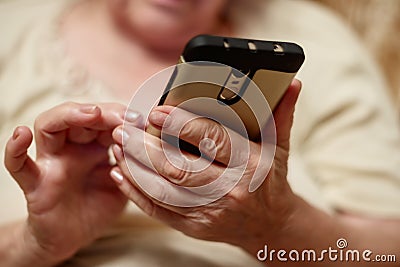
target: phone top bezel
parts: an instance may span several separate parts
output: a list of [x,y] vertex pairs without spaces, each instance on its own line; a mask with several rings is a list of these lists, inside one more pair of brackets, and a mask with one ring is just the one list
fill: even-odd
[[[264,69],[289,73],[293,73],[298,72],[305,59],[304,49],[297,44],[289,42],[271,41],[257,40],[240,38],[236,38],[208,35],[200,35],[193,38],[188,42],[183,51],[182,56],[185,62],[206,61],[210,61],[227,65],[246,73],[254,74],[258,69]],[[276,52],[276,44],[283,48],[283,52]],[[249,49],[249,43],[255,44],[256,50]],[[227,43],[230,47],[225,47]]]

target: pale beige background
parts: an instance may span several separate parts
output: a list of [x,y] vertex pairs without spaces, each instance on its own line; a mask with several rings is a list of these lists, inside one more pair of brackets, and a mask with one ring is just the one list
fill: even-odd
[[382,68],[390,86],[392,95],[400,112],[400,37],[400,0],[314,0],[331,7],[344,17],[351,27],[355,29]]

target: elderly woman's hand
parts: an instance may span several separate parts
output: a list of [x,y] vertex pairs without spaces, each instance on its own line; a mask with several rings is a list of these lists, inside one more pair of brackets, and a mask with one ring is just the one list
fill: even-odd
[[[289,150],[289,138],[293,117],[294,107],[301,87],[299,82],[295,81],[290,87],[274,113],[276,123],[277,137],[276,151],[270,170],[265,171],[266,179],[255,192],[249,193],[249,184],[255,173],[259,162],[261,150],[261,144],[249,142],[249,154],[244,156],[238,150],[231,154],[231,147],[236,145],[230,142],[227,130],[214,121],[203,118],[190,120],[182,129],[179,137],[187,142],[197,146],[208,156],[212,155],[215,159],[211,165],[196,173],[184,170],[194,170],[193,161],[179,160],[181,169],[163,154],[162,145],[170,152],[169,146],[153,136],[146,134],[144,151],[139,143],[143,141],[143,131],[126,125],[123,130],[119,127],[114,133],[114,140],[125,148],[123,154],[120,146],[114,146],[114,153],[120,166],[113,170],[112,175],[124,194],[135,203],[149,215],[159,219],[190,236],[201,239],[225,242],[243,247],[249,251],[254,251],[257,238],[263,238],[263,242],[270,241],[281,234],[297,207],[298,197],[293,194],[287,181],[287,162]],[[241,162],[244,158],[248,161],[246,165],[240,181],[229,193],[211,203],[194,207],[178,207],[170,204],[168,195],[173,193],[170,188],[160,183],[155,183],[151,186],[156,187],[156,195],[149,195],[136,182],[137,177],[132,178],[124,157],[130,162],[130,168],[149,181],[158,180],[157,175],[179,186],[197,186],[212,182],[226,170],[232,168],[237,168],[230,162]],[[185,116],[186,122],[192,114],[182,110],[172,111],[172,107],[162,106],[156,108],[149,118],[150,123],[157,127],[163,126],[163,130],[168,133],[171,127]],[[216,145],[216,149],[207,150],[201,147],[201,141],[205,138],[211,139]],[[232,142],[247,143],[247,139],[231,132]],[[172,123],[165,123],[167,116]],[[259,167],[263,168],[263,161]],[[187,158],[191,156],[186,153]]]
[[31,143],[33,136],[29,128],[23,126],[16,129],[12,138],[8,141],[5,154],[5,164],[8,170],[24,192],[29,216],[27,221],[21,225],[18,240],[25,243],[20,248],[26,252],[19,257],[17,266],[25,266],[24,259],[29,266],[43,266],[52,265],[71,256],[80,248],[88,244],[98,237],[123,209],[126,199],[111,180],[109,174],[111,169],[108,150],[113,141],[111,134],[115,127],[123,122],[125,107],[118,104],[101,104],[97,105],[89,104],[66,103],[55,107],[41,114],[35,122],[36,159],[31,159],[27,154],[27,150]]

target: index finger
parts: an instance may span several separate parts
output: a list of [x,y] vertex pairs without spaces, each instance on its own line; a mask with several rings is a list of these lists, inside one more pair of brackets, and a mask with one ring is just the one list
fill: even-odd
[[52,153],[59,150],[65,143],[67,136],[67,130],[71,127],[80,127],[97,131],[108,131],[123,123],[123,118],[125,110],[124,105],[114,104],[80,104],[71,102],[67,102],[57,106],[39,115],[35,122],[35,136],[38,152],[48,153]]
[[[239,134],[228,128],[213,120],[198,116],[194,114],[179,108],[170,106],[159,106],[153,110],[149,117],[149,121],[155,126],[162,129],[162,133],[175,136],[199,148],[200,151],[208,157],[230,167],[240,166],[248,163],[249,153],[249,147],[250,141]],[[232,153],[233,149],[237,153]]]

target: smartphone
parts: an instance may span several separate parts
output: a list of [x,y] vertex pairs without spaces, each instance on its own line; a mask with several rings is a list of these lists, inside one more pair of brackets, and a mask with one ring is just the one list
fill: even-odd
[[[260,130],[267,122],[271,113],[265,112],[265,106],[269,105],[271,111],[276,107],[288,87],[305,60],[303,49],[295,43],[246,39],[206,35],[201,35],[189,40],[182,54],[176,67],[161,98],[159,105],[168,105],[177,106],[193,113],[213,119],[238,132],[251,140],[256,141],[260,139]],[[147,131],[160,137],[160,131],[150,126]],[[239,124],[237,118],[241,120]]]

